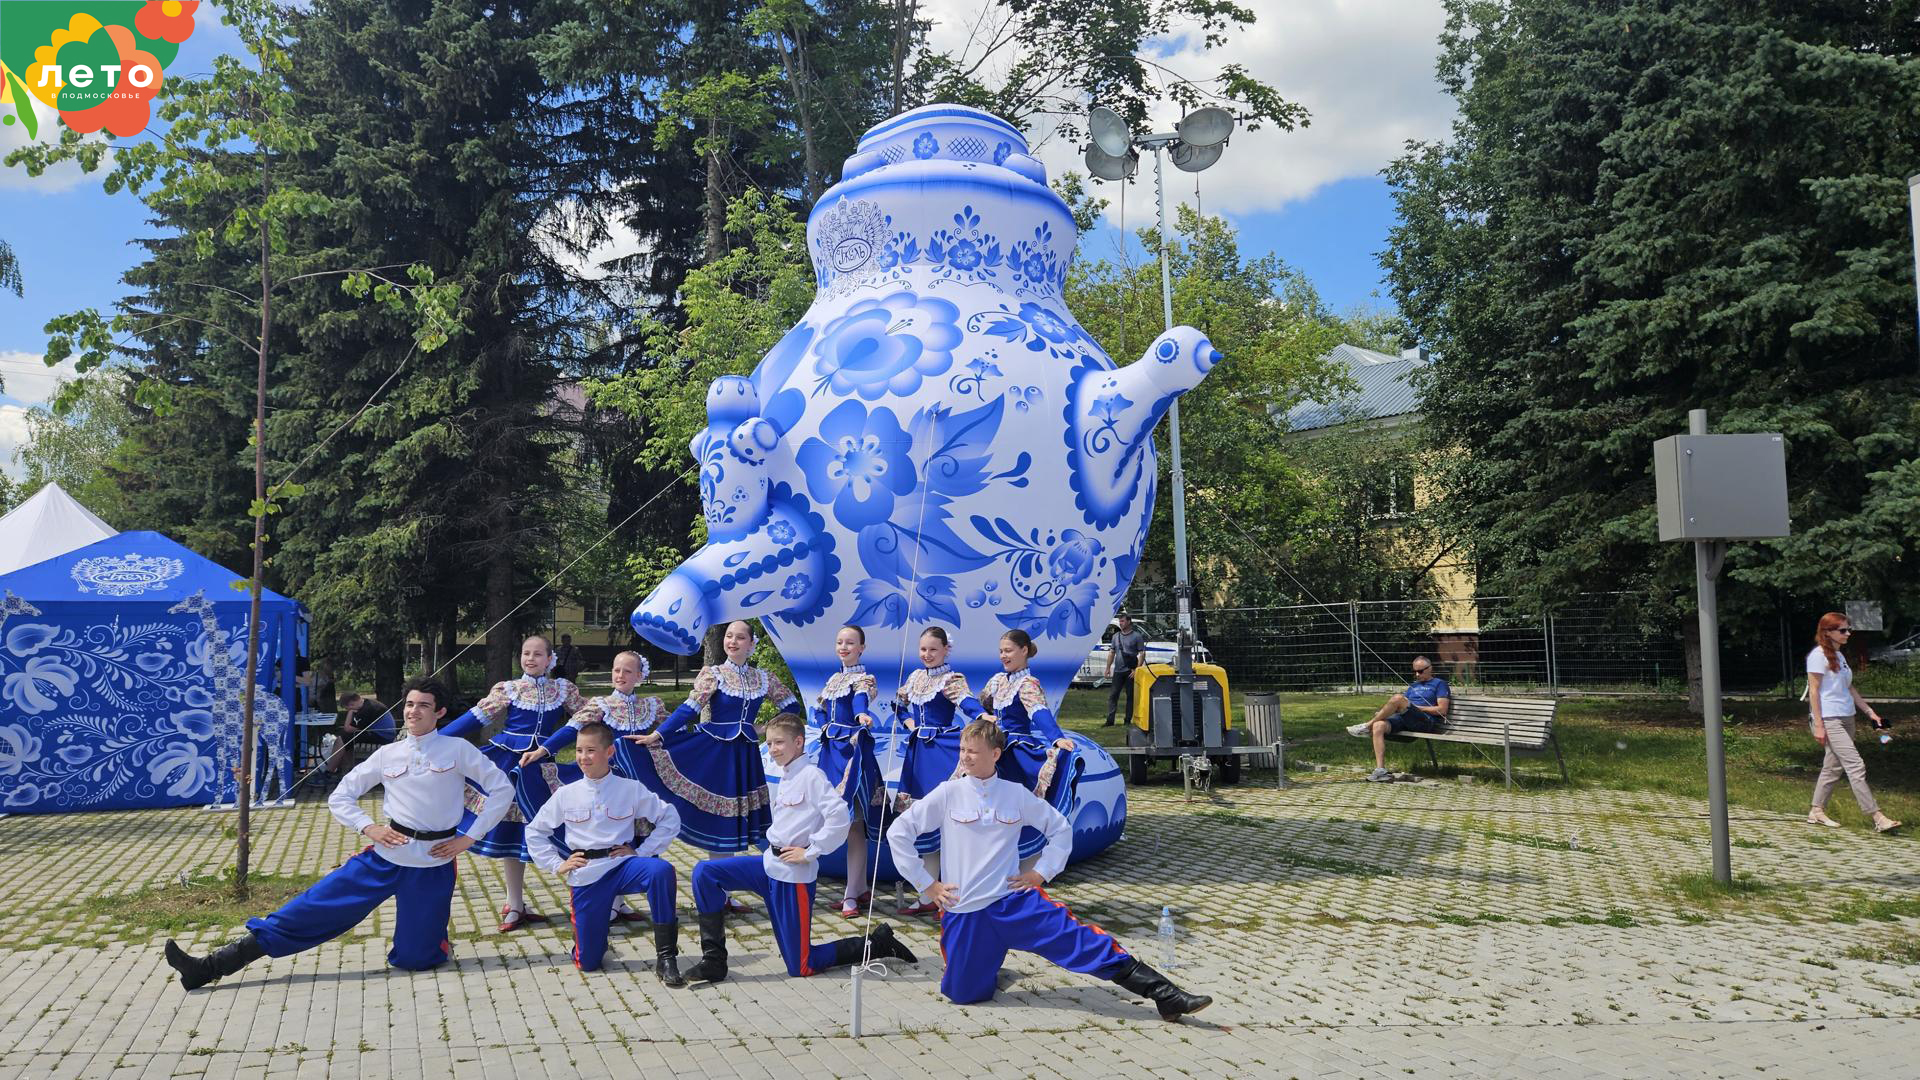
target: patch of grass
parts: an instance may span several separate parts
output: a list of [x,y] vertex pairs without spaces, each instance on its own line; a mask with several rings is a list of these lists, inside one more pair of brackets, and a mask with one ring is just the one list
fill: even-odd
[[1900,918],[1920,917],[1920,898],[1885,899],[1868,897],[1854,894],[1832,912],[1832,920],[1836,922],[1849,923],[1861,920],[1890,921]]
[[[1799,891],[1739,875],[1727,886],[1717,882],[1710,873],[1690,873],[1667,878],[1663,884],[1666,890],[1675,900],[1692,908],[1718,912],[1730,909],[1769,908],[1783,908],[1802,897]],[[1683,921],[1694,921],[1698,911],[1678,913]]]
[[1578,851],[1590,854],[1595,853],[1590,849],[1575,846],[1571,841],[1530,834],[1509,832],[1493,829],[1483,829],[1482,833],[1492,839],[1540,849],[1568,851]]
[[1197,812],[1199,816],[1229,824],[1250,828],[1268,828],[1274,824],[1274,820],[1221,809],[1204,809]]
[[1750,840],[1735,839],[1731,840],[1731,847],[1746,849],[1760,849],[1773,848],[1777,846],[1769,842]]
[[250,872],[245,896],[236,895],[230,871],[219,879],[190,879],[183,885],[178,881],[146,887],[133,892],[83,898],[77,905],[82,915],[104,915],[113,918],[124,935],[150,936],[160,933],[177,934],[193,930],[234,928],[263,911],[272,911],[319,880],[319,875],[281,875]]
[[1847,958],[1869,962],[1905,966],[1920,965],[1920,937],[1904,934],[1897,937],[1850,946],[1844,953]]
[[1283,847],[1272,847],[1260,853],[1286,865],[1320,870],[1344,876],[1369,877],[1389,877],[1394,876],[1390,869],[1353,860],[1307,854]]

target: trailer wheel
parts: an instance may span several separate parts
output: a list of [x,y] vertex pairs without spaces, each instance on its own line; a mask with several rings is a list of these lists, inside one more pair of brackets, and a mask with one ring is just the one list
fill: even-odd
[[1130,785],[1143,785],[1147,782],[1151,759],[1145,755],[1136,754],[1128,756],[1127,779]]
[[1229,785],[1239,784],[1241,777],[1241,756],[1236,754],[1214,757],[1214,763],[1219,773],[1220,782]]

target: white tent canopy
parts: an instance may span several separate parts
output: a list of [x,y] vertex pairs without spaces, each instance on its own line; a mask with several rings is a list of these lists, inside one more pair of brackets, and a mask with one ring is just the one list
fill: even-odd
[[49,483],[0,519],[0,575],[79,549],[115,535],[116,531],[74,499],[57,484]]

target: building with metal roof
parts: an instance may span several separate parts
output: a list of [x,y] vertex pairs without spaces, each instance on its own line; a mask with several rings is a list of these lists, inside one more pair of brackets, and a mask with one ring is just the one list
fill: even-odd
[[1357,390],[1333,402],[1304,401],[1275,419],[1289,432],[1300,433],[1319,431],[1348,424],[1363,423],[1375,426],[1390,426],[1417,421],[1420,408],[1419,392],[1414,375],[1431,365],[1423,349],[1410,349],[1397,356],[1343,343],[1326,354],[1325,358],[1344,367]]

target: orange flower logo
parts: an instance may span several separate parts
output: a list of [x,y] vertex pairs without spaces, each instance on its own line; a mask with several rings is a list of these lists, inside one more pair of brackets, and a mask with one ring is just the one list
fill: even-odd
[[141,36],[151,39],[163,40],[177,44],[184,42],[194,31],[194,15],[200,0],[152,0],[142,7],[135,18],[135,28]]

